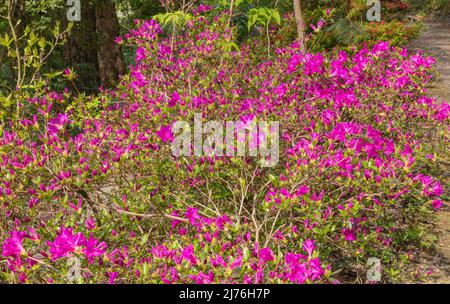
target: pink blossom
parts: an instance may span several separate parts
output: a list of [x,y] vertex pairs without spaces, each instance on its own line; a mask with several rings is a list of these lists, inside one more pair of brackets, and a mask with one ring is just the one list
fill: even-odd
[[435,210],[439,210],[443,205],[443,202],[440,200],[433,200],[432,203],[432,205]]
[[91,236],[88,241],[81,232],[75,233],[73,232],[73,228],[61,228],[59,233],[53,242],[48,241],[49,250],[51,257],[53,261],[63,257],[68,257],[72,253],[76,253],[78,254],[83,253],[91,264],[93,262],[93,258],[105,254],[106,244],[105,242],[99,243],[99,241]]
[[136,51],[136,61],[140,62],[141,61],[145,59],[146,57],[146,53],[145,48],[141,47],[139,47]]
[[311,257],[315,248],[316,248],[313,240],[308,239],[303,242],[303,250],[305,250],[308,254]]
[[260,249],[260,260],[264,263],[266,263],[270,261],[274,261],[275,259],[275,257],[271,249],[266,247]]
[[114,284],[116,279],[117,279],[118,275],[119,275],[118,272],[111,272],[108,274],[109,278],[109,284]]
[[181,257],[185,260],[189,262],[193,265],[196,265],[197,263],[196,256],[195,258],[194,252],[193,245],[191,245],[186,247],[185,247],[181,253]]
[[356,237],[354,231],[351,229],[344,229],[343,228],[342,233],[347,241],[355,241],[356,239]]
[[165,143],[166,142],[173,141],[174,138],[173,137],[172,131],[170,126],[161,126],[158,132],[156,133],[161,140]]
[[24,232],[16,231],[18,230],[14,230],[10,232],[10,238],[7,238],[3,243],[3,247],[2,255],[5,257],[12,257],[18,259],[20,256],[28,254],[27,253],[23,246],[23,240],[26,234]]

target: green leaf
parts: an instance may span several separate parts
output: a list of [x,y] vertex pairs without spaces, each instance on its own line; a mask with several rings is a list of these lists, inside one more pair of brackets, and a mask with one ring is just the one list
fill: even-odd
[[145,245],[148,240],[149,236],[148,232],[147,234],[144,235],[141,240],[140,245],[141,246]]
[[280,14],[278,10],[275,10],[273,13],[273,14],[275,21],[278,25],[281,24],[281,18]]

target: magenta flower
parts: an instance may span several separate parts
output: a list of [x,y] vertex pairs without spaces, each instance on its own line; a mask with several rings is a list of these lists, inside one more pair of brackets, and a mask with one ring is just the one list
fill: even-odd
[[263,263],[267,263],[267,262],[275,260],[275,257],[271,249],[266,247],[267,248],[262,248],[260,251],[260,259]]
[[286,274],[286,279],[294,283],[301,284],[305,283],[305,282],[308,278],[308,271],[307,267],[305,263],[299,263],[301,264],[290,265],[292,266],[288,269],[291,270]]
[[89,240],[86,239],[80,231],[74,235],[73,228],[62,228],[60,232],[57,236],[53,242],[47,242],[52,260],[55,261],[62,257],[68,257],[71,253],[84,254],[90,263],[92,263],[94,257],[100,256],[104,254],[106,249],[106,242],[99,243],[98,240],[90,236]]
[[215,258],[211,257],[210,259],[212,266],[216,268],[216,267],[221,266],[225,268],[227,265],[224,259],[218,254],[217,253]]
[[432,203],[432,205],[435,210],[439,210],[443,205],[443,202],[440,200],[433,200]]
[[81,250],[81,247],[85,244],[86,240],[81,233],[73,234],[73,228],[63,228],[59,235],[55,238],[54,242],[48,242],[49,250],[53,261],[54,261],[62,257],[67,257],[70,253],[75,252]]
[[435,182],[435,183],[432,189],[434,195],[437,196],[441,196],[443,194],[444,190],[440,182]]
[[96,226],[95,227],[95,222],[93,218],[91,217],[90,216],[88,220],[86,220],[86,228],[87,226],[88,230],[91,230],[95,228]]
[[139,62],[145,59],[146,58],[146,54],[145,49],[144,47],[139,47],[136,51],[136,61]]
[[27,238],[34,241],[39,241],[40,239],[40,235],[36,232],[34,228],[30,227],[28,230],[28,233],[26,235]]
[[168,103],[169,107],[173,107],[180,103],[181,101],[180,95],[179,95],[178,91],[175,91],[172,96]]
[[107,246],[105,242],[101,242],[101,243],[91,235],[89,239],[85,243],[84,247],[82,251],[85,255],[89,262],[89,263],[93,263],[94,262],[94,258],[97,257],[101,256],[106,252],[106,248]]
[[169,141],[172,142],[174,138],[173,139],[173,134],[170,126],[161,126],[159,130],[156,133],[158,136],[164,143]]
[[310,260],[309,263],[310,268],[309,269],[309,275],[312,280],[318,280],[323,276],[325,272],[320,263],[319,259],[317,258]]
[[356,237],[353,230],[351,229],[344,229],[343,228],[342,233],[344,236],[346,241],[355,241],[356,239]]
[[194,252],[193,245],[191,245],[189,246],[184,248],[181,254],[181,257],[185,260],[189,262],[193,265],[196,265],[197,263],[196,256],[195,258]]
[[313,240],[310,240],[308,239],[303,242],[303,250],[305,250],[308,254],[309,257],[311,257],[315,248],[316,248]]
[[12,257],[18,259],[23,255],[26,255],[27,253],[23,246],[23,240],[25,236],[25,234],[26,233],[15,230],[14,230],[10,232],[10,238],[6,239],[3,243],[2,251],[2,255],[5,257]]
[[241,255],[240,255],[235,259],[234,260],[230,266],[230,269],[233,269],[241,267],[243,263],[243,259]]
[[108,274],[109,278],[109,284],[114,284],[116,279],[117,279],[118,275],[119,275],[118,272],[111,272]]
[[326,23],[326,21],[322,19],[318,22],[317,26],[316,26],[313,24],[310,25],[311,28],[316,32],[320,31],[320,30]]
[[201,219],[201,218],[198,213],[198,209],[196,208],[188,208],[186,213],[185,216],[189,221],[190,221],[191,225],[197,225],[199,220]]

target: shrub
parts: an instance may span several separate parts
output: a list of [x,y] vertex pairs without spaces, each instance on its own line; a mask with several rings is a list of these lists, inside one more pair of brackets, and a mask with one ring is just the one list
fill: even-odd
[[367,42],[369,45],[373,45],[381,41],[389,41],[392,45],[397,46],[401,46],[405,44],[412,39],[416,38],[419,32],[421,27],[421,23],[417,23],[410,25],[406,24],[406,22],[394,20],[389,22],[382,21],[379,23],[369,23],[365,26],[368,37]]
[[[0,141],[0,218],[5,262],[0,265],[2,280],[10,282],[68,282],[77,271],[73,257],[80,263],[80,281],[89,283],[104,282],[173,282],[304,283],[354,280],[363,275],[361,268],[369,257],[378,257],[389,270],[383,280],[390,281],[404,278],[409,251],[423,245],[429,234],[429,223],[444,200],[444,187],[434,175],[439,173],[439,161],[449,153],[449,105],[424,96],[434,59],[379,43],[369,50],[364,48],[352,56],[342,51],[335,54],[301,53],[297,44],[278,49],[272,60],[254,64],[248,47],[224,50],[234,37],[224,18],[208,19],[198,16],[186,23],[177,36],[165,35],[156,20],[143,21],[125,37],[124,44],[136,47],[136,62],[117,90],[105,92],[94,101],[52,92],[22,101],[18,116],[6,122]],[[204,120],[279,121],[281,125],[280,162],[275,168],[263,168],[255,157],[174,157],[169,146],[174,135],[169,127],[177,120],[192,121],[194,113],[201,113]],[[426,141],[431,131],[439,146]]]

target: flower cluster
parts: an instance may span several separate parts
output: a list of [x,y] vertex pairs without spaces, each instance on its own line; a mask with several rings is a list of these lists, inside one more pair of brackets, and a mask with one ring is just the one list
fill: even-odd
[[53,242],[48,241],[49,251],[52,261],[55,261],[60,258],[69,256],[71,253],[84,254],[90,263],[93,263],[95,257],[102,256],[105,252],[106,246],[105,242],[98,243],[100,242],[91,235],[87,240],[81,232],[74,233],[72,228],[62,228],[60,233],[58,234]]

